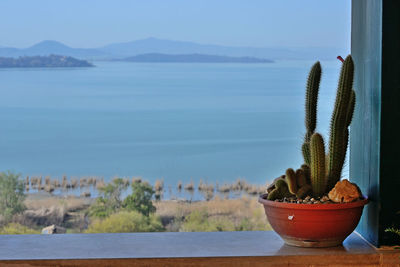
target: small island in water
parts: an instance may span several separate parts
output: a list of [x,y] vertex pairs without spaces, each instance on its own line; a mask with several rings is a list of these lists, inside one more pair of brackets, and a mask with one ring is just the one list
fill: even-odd
[[135,62],[162,63],[273,63],[273,60],[267,59],[258,58],[250,57],[237,57],[225,56],[202,54],[172,54],[150,53],[142,54],[118,60],[119,61]]
[[47,56],[26,56],[17,58],[5,57],[0,57],[0,68],[44,68],[51,67],[49,68],[60,67],[94,67],[94,65],[85,60],[81,60],[71,57],[67,56],[53,55]]

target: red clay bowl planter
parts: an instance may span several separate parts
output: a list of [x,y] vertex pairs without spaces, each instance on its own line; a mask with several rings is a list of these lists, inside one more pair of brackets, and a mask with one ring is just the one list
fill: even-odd
[[348,203],[326,204],[302,204],[277,202],[266,199],[267,194],[264,194],[259,197],[259,202],[263,204],[267,218],[272,227],[288,245],[303,247],[329,247],[341,245],[348,235],[352,233],[356,227],[362,214],[363,208],[368,202],[367,197],[359,201]]

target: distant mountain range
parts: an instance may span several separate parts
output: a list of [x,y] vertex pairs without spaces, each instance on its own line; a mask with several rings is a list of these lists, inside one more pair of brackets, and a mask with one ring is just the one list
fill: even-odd
[[345,55],[349,52],[342,49],[321,47],[317,48],[308,47],[306,48],[264,47],[239,47],[201,44],[190,42],[166,40],[154,38],[148,38],[131,42],[111,44],[103,47],[95,48],[72,48],[56,41],[43,41],[30,47],[21,49],[8,47],[0,47],[0,57],[39,56],[44,56],[53,54],[76,57],[77,58],[95,60],[103,60],[120,59],[145,54],[149,54],[153,53],[179,55],[186,54],[196,54],[211,55],[233,57],[250,57],[263,59],[280,60],[284,59],[297,60],[331,60],[335,59],[337,55]]
[[138,62],[168,63],[174,62],[181,63],[272,63],[272,60],[255,58],[251,57],[233,57],[212,55],[196,54],[188,54],[176,55],[156,53],[148,53],[122,59],[119,61]]
[[0,57],[9,57],[32,56],[39,56],[58,55],[69,56],[83,59],[104,58],[108,56],[108,55],[101,51],[96,49],[92,49],[72,48],[65,45],[59,42],[55,41],[43,41],[39,43],[27,48],[22,49],[5,47],[0,47]]

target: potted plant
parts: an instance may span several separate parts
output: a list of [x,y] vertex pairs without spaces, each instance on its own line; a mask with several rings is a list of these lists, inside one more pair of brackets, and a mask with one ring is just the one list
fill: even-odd
[[267,193],[260,196],[259,202],[263,204],[267,218],[273,228],[283,239],[289,245],[305,247],[326,247],[340,245],[349,234],[354,230],[358,223],[364,206],[368,201],[367,197],[363,196],[357,186],[347,180],[340,181],[342,171],[348,145],[349,129],[355,106],[356,97],[355,92],[352,88],[354,72],[354,64],[350,55],[343,61],[338,87],[336,99],[331,121],[328,153],[325,152],[325,147],[322,135],[315,132],[317,119],[317,105],[319,86],[321,74],[321,67],[319,62],[314,64],[309,74],[306,89],[305,119],[306,131],[302,148],[304,163],[298,170],[287,169],[285,174],[275,180],[267,189]]

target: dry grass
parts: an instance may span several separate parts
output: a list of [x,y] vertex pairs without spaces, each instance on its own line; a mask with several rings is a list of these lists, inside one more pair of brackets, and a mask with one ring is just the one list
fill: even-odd
[[79,182],[79,186],[80,188],[85,187],[88,185],[87,180],[87,178],[83,178],[85,177],[81,178],[80,178]]
[[140,177],[133,177],[132,180],[132,184],[137,183],[141,183],[142,182],[142,178]]
[[186,191],[194,191],[195,187],[193,182],[191,179],[191,182],[185,185],[184,188]]
[[154,188],[157,193],[159,190],[159,192],[163,191],[164,185],[164,181],[163,179],[161,180],[156,180],[155,183]]
[[50,182],[53,187],[58,188],[61,186],[61,185],[58,179],[52,179],[54,180],[50,180],[52,181]]
[[15,222],[33,228],[40,228],[54,224],[65,227],[77,229],[77,231],[82,231],[86,226],[85,216],[84,215],[86,210],[94,200],[89,198],[65,197],[43,196],[45,195],[34,194],[36,195],[31,195],[25,200],[26,210],[21,214],[15,217]]
[[102,179],[97,181],[96,185],[96,189],[99,190],[103,189],[106,185],[103,178]]
[[224,184],[220,186],[217,182],[217,191],[221,193],[229,193],[231,191],[232,187],[232,186],[228,184]]
[[62,207],[69,211],[80,210],[86,208],[94,200],[83,198],[79,198],[71,196],[67,197],[62,197],[44,196],[36,197],[30,194],[25,201],[26,208],[29,210],[38,210],[42,208],[49,209],[53,207],[57,208]]
[[88,180],[88,184],[94,186],[95,186],[97,182],[97,178],[95,177],[89,177]]
[[183,190],[182,189],[182,183],[180,180],[177,185],[178,192],[179,191]]
[[73,188],[73,189],[77,187],[78,185],[78,178],[72,178],[71,181],[71,188]]
[[221,199],[216,196],[213,200],[207,201],[190,202],[178,201],[163,201],[155,203],[156,209],[156,214],[163,218],[183,218],[195,211],[201,211],[206,210],[209,217],[225,217],[234,222],[239,222],[245,219],[249,220],[254,227],[254,230],[271,230],[270,226],[265,217],[263,206],[257,202],[257,198],[251,197],[243,197],[239,199]]
[[50,176],[46,176],[45,179],[45,185],[48,186],[50,185]]

